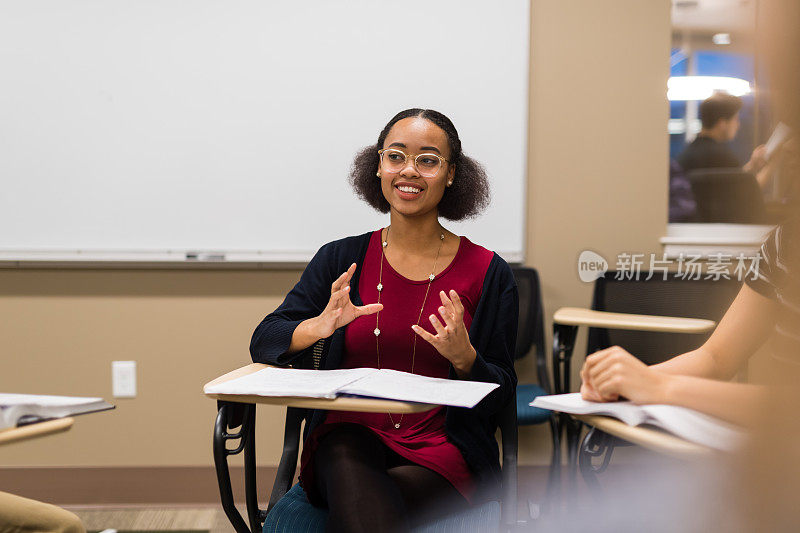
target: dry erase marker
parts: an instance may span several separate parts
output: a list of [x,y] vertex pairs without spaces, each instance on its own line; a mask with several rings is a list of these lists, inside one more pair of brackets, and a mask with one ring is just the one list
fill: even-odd
[[225,261],[225,254],[221,253],[212,253],[190,252],[186,252],[186,261]]

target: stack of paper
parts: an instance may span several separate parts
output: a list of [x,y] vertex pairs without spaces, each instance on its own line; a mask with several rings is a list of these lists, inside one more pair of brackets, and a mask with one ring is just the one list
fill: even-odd
[[364,368],[331,370],[309,370],[268,367],[252,374],[221,383],[204,387],[204,393],[217,394],[333,398],[343,394],[404,401],[471,408],[499,385],[491,383],[434,378],[387,369]]

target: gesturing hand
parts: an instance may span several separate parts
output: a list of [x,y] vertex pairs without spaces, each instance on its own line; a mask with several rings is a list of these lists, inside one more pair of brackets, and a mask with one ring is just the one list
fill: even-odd
[[668,376],[650,368],[621,347],[616,346],[588,355],[581,371],[582,384],[581,393],[584,399],[594,401],[615,401],[620,397],[624,397],[636,403],[660,403]]
[[411,325],[414,332],[432,345],[438,352],[452,363],[457,373],[461,376],[469,374],[477,354],[470,342],[467,330],[463,320],[464,314],[464,306],[455,290],[451,290],[449,299],[444,291],[440,291],[442,306],[437,309],[445,324],[444,326],[434,314],[430,315],[429,319],[437,334],[433,335],[417,325]]
[[323,311],[315,320],[315,326],[316,334],[321,338],[327,338],[337,329],[348,324],[359,316],[373,314],[383,309],[383,304],[369,304],[361,306],[355,306],[350,299],[350,287],[349,283],[356,269],[356,264],[354,263],[334,281],[331,287],[331,296],[328,303]]

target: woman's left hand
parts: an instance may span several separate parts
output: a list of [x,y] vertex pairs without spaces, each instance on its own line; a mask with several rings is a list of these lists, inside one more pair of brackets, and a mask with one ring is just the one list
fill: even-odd
[[438,310],[445,325],[433,314],[428,317],[436,332],[435,336],[419,326],[411,325],[414,332],[432,345],[439,353],[450,361],[459,377],[465,377],[470,373],[477,354],[470,342],[467,329],[464,323],[464,306],[455,290],[451,290],[449,299],[444,291],[439,291],[442,305]]
[[619,346],[614,346],[588,356],[581,371],[581,376],[586,386],[584,398],[596,401],[616,401],[620,396],[639,404],[662,403],[669,376],[649,367]]

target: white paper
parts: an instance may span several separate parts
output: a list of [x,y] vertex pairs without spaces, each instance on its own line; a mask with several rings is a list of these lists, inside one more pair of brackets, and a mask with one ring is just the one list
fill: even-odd
[[367,375],[361,379],[342,388],[341,393],[404,401],[472,408],[494,389],[500,386],[495,383],[491,383],[434,378],[388,369],[382,369],[376,372]]
[[628,401],[614,402],[591,402],[582,399],[580,393],[571,393],[558,395],[540,396],[530,403],[531,406],[573,414],[595,414],[615,417],[632,426],[646,424],[658,427],[689,441],[720,450],[734,450],[740,446],[746,433],[740,428],[712,416],[684,407],[669,405],[638,405]]
[[101,398],[91,397],[76,397],[22,394],[11,393],[0,393],[0,428],[13,427],[24,417],[29,416],[44,418],[56,418],[110,409],[114,406],[106,402]]
[[205,393],[220,394],[328,398],[335,398],[339,393],[395,400],[472,408],[499,384],[434,378],[387,369],[364,368],[329,370],[312,370],[269,367],[252,374],[204,388]]
[[231,394],[244,395],[330,398],[334,398],[341,387],[359,379],[372,372],[377,372],[377,369],[365,368],[329,370],[311,370],[268,367],[257,372],[219,384],[204,387],[204,392],[211,394]]
[[47,395],[18,394],[14,393],[0,393],[0,407],[24,404],[29,405],[62,406],[73,406],[98,402],[103,401],[102,398],[86,397],[53,396]]
[[617,402],[603,403],[587,401],[582,398],[580,393],[571,393],[558,395],[539,396],[528,405],[536,407],[574,414],[600,414],[612,416],[621,420],[627,424],[635,426],[644,422],[646,416],[639,407],[629,402]]
[[773,153],[786,141],[791,134],[791,130],[787,125],[780,121],[773,131],[765,146],[766,150],[765,158],[768,160],[772,157]]
[[742,444],[745,434],[743,430],[716,418],[694,410],[677,406],[667,405],[645,405],[640,408],[648,414],[648,422],[667,430],[680,437],[710,447],[731,451],[736,449]]

